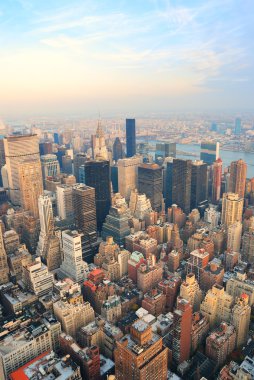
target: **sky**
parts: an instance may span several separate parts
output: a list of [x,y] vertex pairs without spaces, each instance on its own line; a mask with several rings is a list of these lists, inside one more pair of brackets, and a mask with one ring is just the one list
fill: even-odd
[[223,110],[237,112],[245,110],[253,111],[254,87],[254,0],[174,0],[13,0],[0,0],[0,117],[13,117],[17,115],[80,115],[85,116],[100,115],[163,115],[173,111],[184,111]]

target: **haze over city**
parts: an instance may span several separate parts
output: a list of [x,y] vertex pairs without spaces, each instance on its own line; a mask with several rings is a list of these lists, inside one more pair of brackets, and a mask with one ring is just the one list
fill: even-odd
[[234,0],[182,1],[157,0],[145,1],[54,1],[5,0],[0,3],[0,81],[2,90],[0,96],[1,112],[0,117],[4,118],[20,116],[63,115],[73,116],[77,115],[91,117],[100,114],[108,116],[123,115],[138,116],[165,115],[173,111],[229,111],[240,112],[253,110],[253,17],[254,5],[252,1],[238,1]]

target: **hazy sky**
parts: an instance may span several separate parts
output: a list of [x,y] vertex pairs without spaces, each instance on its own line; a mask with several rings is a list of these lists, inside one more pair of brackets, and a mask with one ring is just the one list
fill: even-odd
[[131,116],[137,114],[166,113],[172,110],[201,110],[226,109],[238,112],[244,109],[253,110],[254,88],[254,21],[254,0],[210,0],[206,1],[190,0],[179,1],[161,0],[76,0],[0,0],[0,117],[11,116],[22,114],[80,114],[85,115],[100,114],[127,114]]

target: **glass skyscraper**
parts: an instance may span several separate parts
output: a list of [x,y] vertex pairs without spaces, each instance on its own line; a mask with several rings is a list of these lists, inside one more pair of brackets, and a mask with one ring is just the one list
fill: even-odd
[[135,155],[136,153],[136,132],[135,119],[126,119],[126,155],[127,157],[131,157]]

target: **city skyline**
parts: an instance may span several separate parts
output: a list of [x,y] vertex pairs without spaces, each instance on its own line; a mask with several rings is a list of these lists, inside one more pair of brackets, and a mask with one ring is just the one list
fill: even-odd
[[66,0],[38,3],[27,0],[13,1],[7,1],[0,5],[1,33],[1,44],[0,79],[4,90],[0,96],[0,102],[2,109],[1,117],[28,115],[71,115],[122,114],[132,118],[136,114],[164,114],[171,111],[222,110],[239,112],[253,109],[251,102],[253,94],[253,42],[251,38],[253,29],[251,18],[254,8],[250,1],[239,4],[236,0],[212,1],[186,1],[176,2],[160,0],[131,2],[95,1],[75,1],[70,5]]

